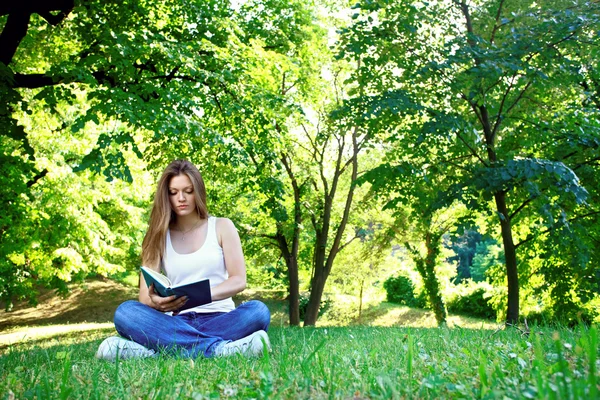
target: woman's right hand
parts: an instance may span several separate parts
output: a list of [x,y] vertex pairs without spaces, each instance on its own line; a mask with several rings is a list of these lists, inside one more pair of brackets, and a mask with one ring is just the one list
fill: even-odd
[[148,289],[148,293],[151,304],[148,304],[153,308],[162,312],[175,312],[181,308],[188,300],[187,296],[177,297],[176,296],[162,297],[157,294],[154,289],[153,283]]

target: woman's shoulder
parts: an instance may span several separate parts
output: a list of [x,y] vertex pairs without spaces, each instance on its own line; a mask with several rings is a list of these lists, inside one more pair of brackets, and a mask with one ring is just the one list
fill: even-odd
[[237,229],[233,222],[228,218],[220,217],[222,218],[216,218],[215,227],[216,234],[218,238],[219,244],[223,245],[222,244],[224,238],[226,241],[238,238],[239,241],[239,237]]
[[229,218],[223,217],[213,217],[215,220],[215,225],[218,231],[221,230],[228,230],[233,229],[237,231],[237,229],[234,224]]

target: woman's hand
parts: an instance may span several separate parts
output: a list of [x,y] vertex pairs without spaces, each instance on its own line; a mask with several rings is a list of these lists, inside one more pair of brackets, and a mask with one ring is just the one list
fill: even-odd
[[153,283],[148,289],[148,293],[151,304],[147,304],[157,310],[163,312],[175,312],[181,308],[188,300],[187,296],[177,297],[176,296],[162,297],[157,294],[154,289]]

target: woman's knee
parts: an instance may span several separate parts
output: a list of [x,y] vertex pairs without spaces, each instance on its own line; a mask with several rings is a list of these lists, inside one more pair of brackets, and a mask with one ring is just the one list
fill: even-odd
[[138,313],[136,310],[142,304],[137,301],[133,300],[129,300],[119,305],[115,311],[114,319],[114,323],[116,328],[119,332],[124,328],[132,323]]
[[254,320],[261,325],[263,330],[267,329],[270,323],[271,316],[270,311],[266,305],[262,302],[258,300],[252,300],[243,304],[253,311]]

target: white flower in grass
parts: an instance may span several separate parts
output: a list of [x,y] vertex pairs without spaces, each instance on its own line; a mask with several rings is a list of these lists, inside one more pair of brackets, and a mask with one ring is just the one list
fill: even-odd
[[236,387],[229,385],[224,385],[222,389],[223,391],[223,396],[228,397],[233,397],[237,395],[238,391]]

